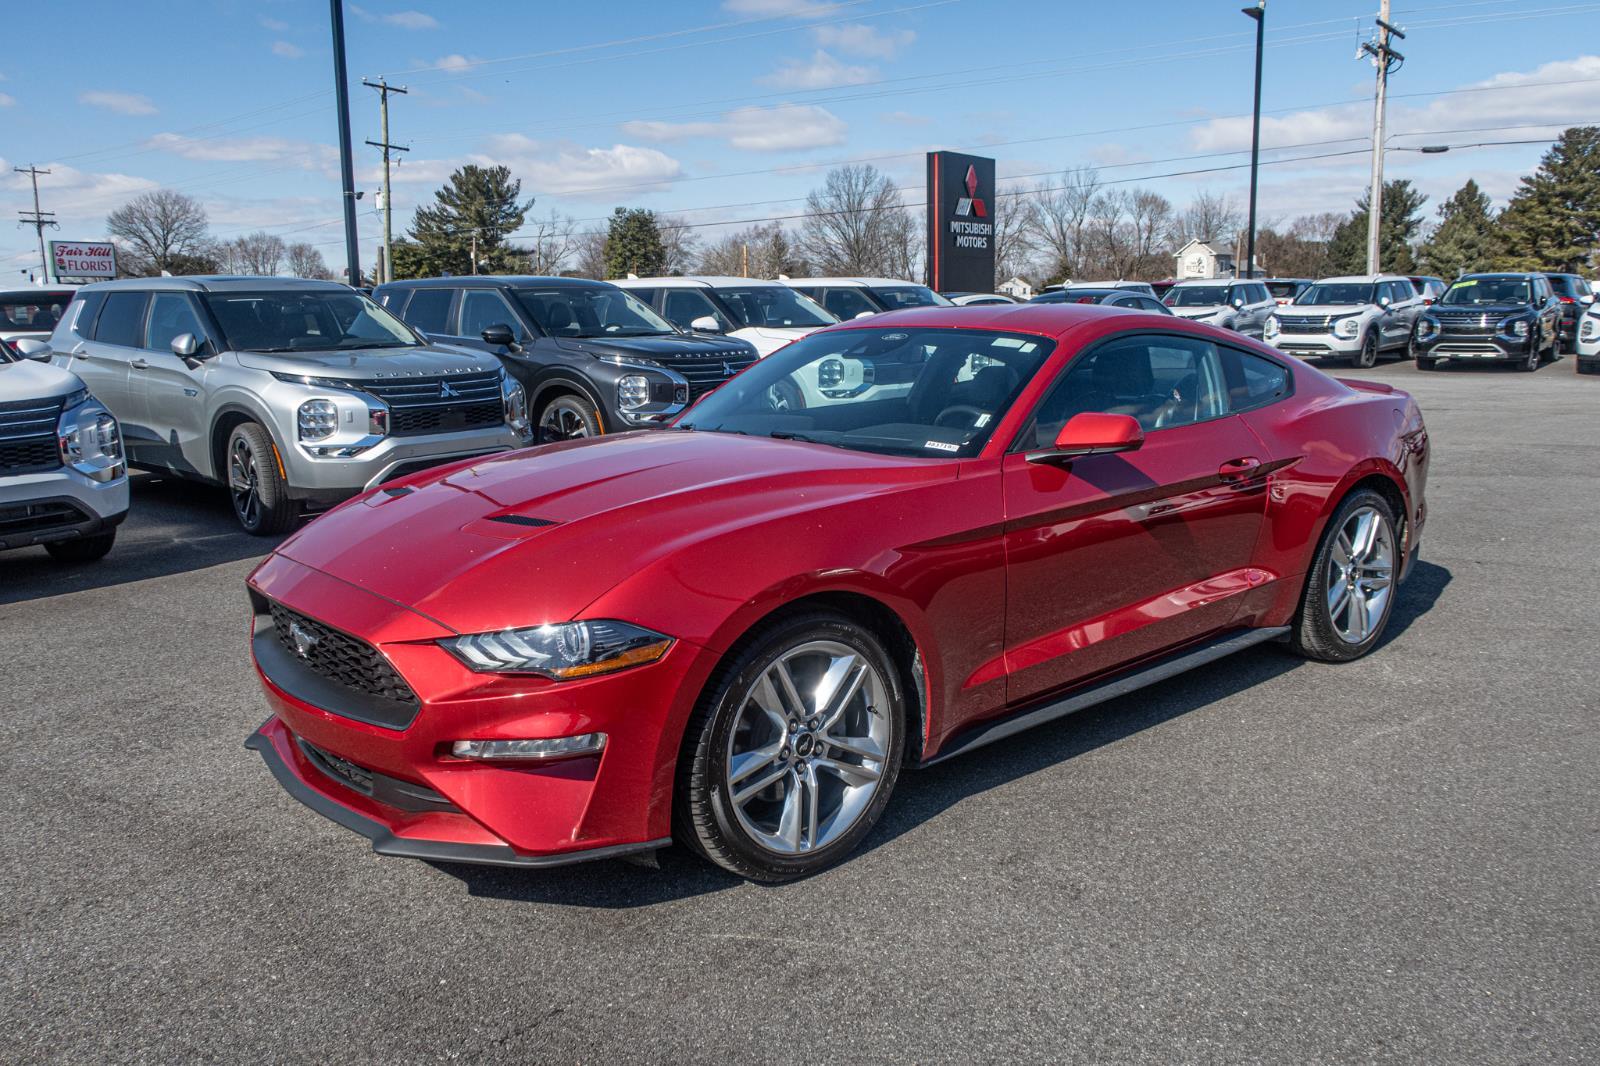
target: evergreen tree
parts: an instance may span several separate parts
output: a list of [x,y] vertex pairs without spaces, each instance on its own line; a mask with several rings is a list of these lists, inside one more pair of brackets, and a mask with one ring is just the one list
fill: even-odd
[[1495,221],[1491,198],[1482,191],[1474,180],[1469,180],[1438,209],[1440,224],[1421,248],[1421,263],[1424,270],[1448,280],[1463,274],[1487,269],[1495,250]]
[[[1384,272],[1411,273],[1416,267],[1412,244],[1422,226],[1420,210],[1428,197],[1412,187],[1410,180],[1400,179],[1385,183],[1379,233],[1379,269]],[[1355,212],[1336,229],[1329,245],[1329,269],[1338,274],[1362,274],[1366,272],[1367,227],[1370,210],[1370,194],[1364,193],[1357,201]]]
[[610,221],[604,252],[607,279],[624,278],[629,272],[642,277],[665,275],[667,255],[655,213],[649,209],[617,207]]
[[1500,220],[1500,248],[1495,265],[1503,269],[1567,272],[1580,272],[1591,264],[1600,235],[1600,127],[1588,126],[1568,128],[1542,159],[1536,173],[1522,178],[1518,189]]
[[435,193],[436,204],[417,209],[409,234],[410,244],[404,250],[397,244],[393,249],[396,277],[423,277],[444,274],[464,275],[472,273],[487,274],[514,272],[521,268],[522,254],[505,243],[508,236],[520,227],[533,201],[519,202],[521,185],[505,166],[481,167],[469,164],[453,172],[446,185]]

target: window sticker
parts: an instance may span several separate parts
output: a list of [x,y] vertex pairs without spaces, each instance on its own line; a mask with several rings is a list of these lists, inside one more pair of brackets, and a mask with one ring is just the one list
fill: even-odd
[[1021,338],[1005,337],[994,338],[990,345],[994,347],[1017,348],[1021,348],[1025,342]]
[[952,443],[936,441],[925,441],[924,448],[929,449],[947,452],[959,452],[960,446]]
[[990,413],[984,412],[976,420],[974,428],[983,428],[989,423],[992,417]]

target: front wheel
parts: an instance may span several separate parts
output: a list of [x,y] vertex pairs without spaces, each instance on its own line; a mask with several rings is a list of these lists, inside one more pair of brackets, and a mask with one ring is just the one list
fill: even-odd
[[1315,555],[1289,639],[1295,651],[1308,658],[1329,662],[1348,662],[1369,652],[1379,640],[1391,614],[1400,561],[1395,515],[1388,501],[1375,491],[1363,490],[1348,496],[1330,521]]
[[1526,359],[1517,367],[1524,372],[1533,372],[1538,370],[1542,362],[1542,348],[1530,341],[1530,350]]
[[227,451],[227,472],[229,489],[236,517],[247,533],[261,536],[274,535],[290,531],[300,516],[299,504],[289,497],[288,490],[271,437],[259,423],[245,422],[235,427],[230,436]]
[[603,431],[598,409],[585,397],[573,393],[554,397],[541,410],[537,420],[536,443],[581,439],[601,435]]
[[893,660],[877,635],[846,616],[830,611],[814,611],[782,618],[759,629],[716,671],[688,727],[678,784],[676,820],[680,837],[711,861],[740,876],[770,883],[815,874],[850,853],[874,826],[890,798],[902,760],[906,699]]
[[1366,335],[1356,359],[1355,366],[1364,369],[1370,369],[1376,365],[1379,353],[1379,338],[1376,330],[1370,330]]
[[1418,355],[1415,359],[1416,366],[1419,371],[1431,371],[1437,368],[1437,359]]
[[46,543],[45,548],[52,558],[58,562],[70,564],[80,564],[96,561],[107,555],[114,545],[117,530],[113,529],[105,533],[73,540]]

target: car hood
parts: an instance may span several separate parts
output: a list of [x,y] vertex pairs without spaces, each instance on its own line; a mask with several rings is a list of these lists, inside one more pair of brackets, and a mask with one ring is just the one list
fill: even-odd
[[1191,307],[1174,307],[1169,305],[1169,309],[1176,317],[1192,318],[1199,318],[1208,317],[1222,311],[1229,311],[1233,309],[1229,306],[1225,304],[1221,305],[1211,305]]
[[68,395],[84,387],[82,382],[75,374],[49,364],[30,359],[17,362],[0,362],[0,403],[46,399]]
[[695,334],[689,335],[673,334],[667,335],[611,339],[601,338],[584,338],[578,339],[556,338],[555,343],[565,350],[590,354],[598,357],[613,356],[632,356],[652,359],[699,355],[708,352],[725,353],[729,355],[748,354],[750,346],[747,342],[713,335]]
[[810,518],[833,504],[956,477],[959,464],[945,459],[904,458],[853,452],[822,445],[695,431],[625,433],[550,445],[450,467],[366,494],[329,512],[280,545],[277,553],[388,598],[459,632],[478,632],[570,619],[615,585],[687,545],[802,512]]
[[1371,305],[1309,305],[1291,304],[1281,308],[1279,313],[1295,315],[1300,314],[1316,316],[1341,316],[1360,313],[1371,310]]
[[746,327],[735,332],[735,337],[749,341],[763,357],[823,327]]
[[1493,317],[1503,317],[1528,312],[1532,310],[1527,304],[1515,304],[1484,306],[1450,305],[1436,303],[1429,308],[1430,313],[1454,314],[1465,313],[1487,315]]
[[401,378],[498,370],[499,360],[490,354],[437,345],[422,347],[325,351],[308,350],[289,353],[268,353],[236,350],[233,354],[241,366],[270,372],[350,379]]

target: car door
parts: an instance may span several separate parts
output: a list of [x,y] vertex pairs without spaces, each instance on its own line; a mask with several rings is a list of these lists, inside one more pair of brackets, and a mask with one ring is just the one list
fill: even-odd
[[[1265,509],[1265,480],[1255,474],[1263,463],[1260,440],[1229,409],[1219,347],[1207,339],[1151,331],[1119,334],[1077,357],[1047,394],[1003,461],[1007,582],[1006,662],[1010,702],[1027,701],[1228,627],[1241,595],[1263,579],[1250,565]],[[1144,445],[1132,452],[1082,457],[1068,466],[1030,462],[1027,453],[1049,446],[1071,415],[1095,411],[1133,415],[1145,430]]]
[[454,319],[453,312],[456,291],[453,287],[429,286],[412,289],[401,313],[403,320],[430,339],[448,337],[452,332]]
[[1263,283],[1253,283],[1247,286],[1250,293],[1252,317],[1251,335],[1259,339],[1263,334],[1267,318],[1277,307],[1276,301]]
[[83,330],[88,338],[71,353],[66,367],[82,379],[92,394],[104,404],[121,423],[125,445],[132,459],[139,454],[141,444],[153,436],[135,406],[130,390],[130,362],[142,355],[143,333],[148,297],[145,291],[117,290],[107,293],[91,330]]
[[465,288],[460,291],[456,314],[441,341],[504,356],[511,354],[506,347],[488,344],[482,337],[483,331],[491,326],[501,325],[509,327],[517,344],[522,345],[526,338],[527,332],[519,317],[499,289],[485,288]]
[[854,287],[833,287],[822,290],[820,301],[826,309],[842,321],[849,321],[861,315],[878,313],[879,309],[862,290]]
[[151,295],[142,353],[130,362],[129,389],[132,405],[152,432],[150,439],[141,443],[141,461],[186,473],[211,473],[206,454],[209,442],[203,381],[214,364],[204,361],[194,370],[172,351],[171,341],[182,334],[191,334],[202,344],[201,357],[216,353],[215,340],[209,336],[192,294],[181,292],[156,292]]
[[1422,297],[1414,285],[1408,279],[1391,282],[1394,292],[1394,302],[1392,306],[1397,309],[1396,322],[1396,344],[1403,347],[1408,344],[1424,305]]
[[664,290],[659,312],[675,326],[687,332],[693,332],[692,323],[700,318],[710,317],[716,320],[724,333],[730,333],[739,327],[719,310],[705,292],[699,288],[679,287],[669,287]]

